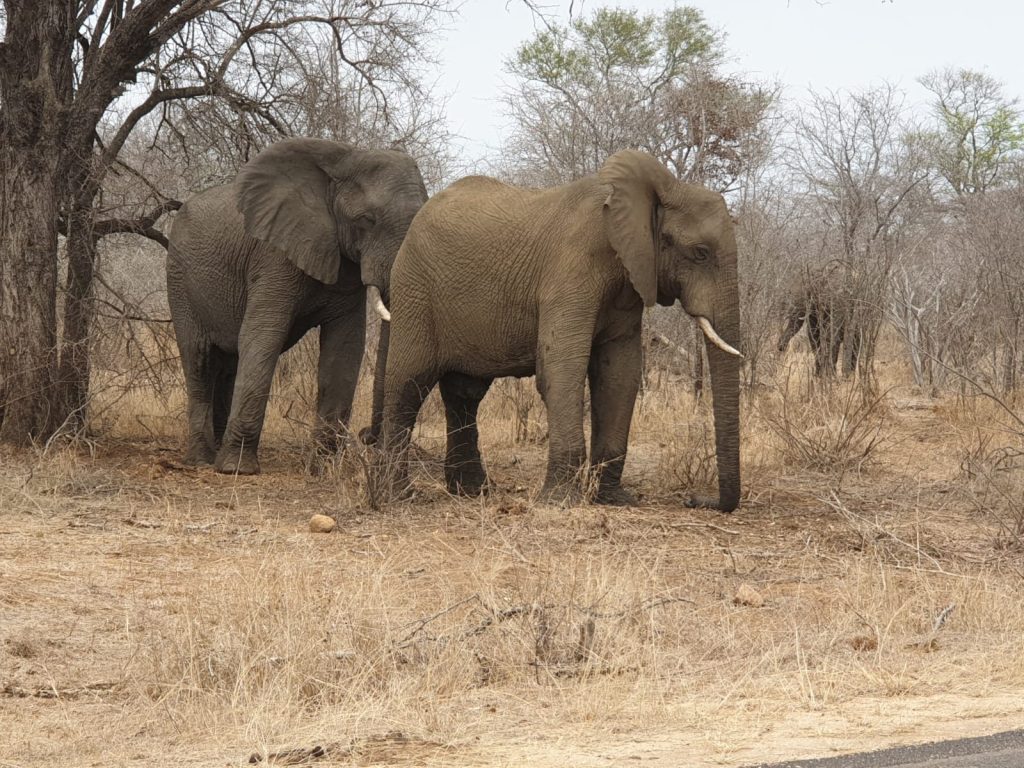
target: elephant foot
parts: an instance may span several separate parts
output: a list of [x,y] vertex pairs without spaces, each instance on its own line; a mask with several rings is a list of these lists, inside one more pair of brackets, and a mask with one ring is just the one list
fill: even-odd
[[617,485],[618,486],[606,487],[600,488],[594,500],[594,504],[613,506],[637,506],[638,502],[634,494]]
[[201,444],[194,444],[189,447],[183,458],[183,463],[187,466],[198,466],[214,464],[215,458],[215,451],[208,445],[203,443]]
[[723,509],[720,499],[716,497],[700,496],[690,496],[685,502],[686,508],[696,509],[700,508],[721,511],[727,514],[733,509]]
[[225,446],[218,453],[215,463],[215,468],[217,472],[225,474],[251,475],[260,474],[260,466],[255,452],[245,448],[232,450]]
[[389,481],[379,478],[374,480],[367,489],[371,508],[377,509],[386,504],[396,504],[413,500],[415,494],[412,484],[408,480],[402,481]]
[[465,458],[446,461],[445,474],[447,490],[453,495],[461,495],[474,497],[487,492],[488,479],[478,453],[474,452]]
[[336,454],[318,450],[314,450],[306,462],[305,469],[307,474],[312,477],[322,477],[327,471]]
[[323,476],[335,461],[344,455],[349,446],[349,441],[346,436],[332,435],[330,436],[314,436],[314,444],[305,462],[305,470],[310,476],[317,477]]
[[489,483],[485,473],[476,474],[462,473],[450,475],[446,478],[447,489],[450,494],[471,497],[475,497],[488,492]]
[[550,483],[546,482],[540,491],[536,499],[537,502],[563,507],[569,507],[580,506],[586,502],[585,496],[581,489],[574,483]]

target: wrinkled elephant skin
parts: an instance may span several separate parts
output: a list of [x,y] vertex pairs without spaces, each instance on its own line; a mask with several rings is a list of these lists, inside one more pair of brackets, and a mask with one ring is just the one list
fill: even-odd
[[486,485],[486,475],[478,448],[477,408],[494,377],[534,375],[549,416],[549,458],[541,497],[556,503],[581,497],[581,471],[588,467],[583,425],[584,391],[589,381],[591,397],[590,469],[598,475],[597,502],[627,503],[632,499],[621,484],[632,414],[641,376],[641,323],[644,306],[679,302],[693,318],[703,318],[712,377],[720,496],[702,503],[729,511],[739,501],[739,358],[734,354],[740,335],[736,245],[733,226],[722,196],[704,188],[680,183],[654,157],[627,150],[610,157],[598,174],[564,186],[543,190],[519,189],[485,177],[464,178],[430,200],[414,220],[392,269],[391,340],[385,383],[383,441],[388,484],[396,494],[409,487],[404,458],[411,430],[424,397],[439,382],[447,419],[446,478],[450,491],[476,494]]
[[[319,327],[318,395],[313,468],[343,444],[365,342],[367,287],[389,298],[389,271],[410,223],[427,197],[416,163],[404,153],[360,150],[344,144],[318,139],[289,139],[270,146],[242,167],[233,182],[203,191],[187,201],[175,218],[169,240],[167,267],[168,296],[189,398],[186,463],[213,463],[220,472],[248,474],[259,472],[257,454],[271,383],[278,357],[312,328]],[[382,381],[388,334],[384,331],[376,374]],[[380,429],[381,394],[374,402],[372,433]]]

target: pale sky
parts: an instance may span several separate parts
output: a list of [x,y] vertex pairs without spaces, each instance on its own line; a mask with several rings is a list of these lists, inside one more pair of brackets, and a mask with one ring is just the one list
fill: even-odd
[[[730,70],[782,83],[786,98],[799,100],[809,89],[860,89],[887,79],[907,91],[910,104],[923,104],[926,95],[915,80],[930,70],[950,66],[982,70],[1004,82],[1008,96],[1024,98],[1024,2],[1017,0],[718,0],[689,0],[677,4],[698,6],[712,26],[725,32]],[[503,85],[513,81],[503,70],[503,63],[534,31],[535,20],[520,0],[466,0],[440,49],[442,67],[437,90],[450,94],[447,111],[450,128],[461,137],[462,154],[467,163],[495,153],[503,135],[502,108],[498,100]],[[675,5],[671,0],[584,0],[585,11],[605,5],[659,12]],[[541,0],[560,24],[567,21],[568,0]]]

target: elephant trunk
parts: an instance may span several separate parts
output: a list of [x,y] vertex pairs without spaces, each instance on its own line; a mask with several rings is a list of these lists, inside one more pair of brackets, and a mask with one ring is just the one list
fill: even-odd
[[365,444],[374,444],[380,436],[382,424],[386,365],[390,340],[391,314],[389,309],[390,299],[390,268],[400,243],[386,243],[377,253],[364,257],[362,267],[362,279],[367,288],[367,294],[373,314],[381,318],[380,331],[374,372],[370,426],[361,430],[360,437]]
[[[731,512],[738,506],[740,494],[740,410],[739,405],[740,389],[739,385],[741,358],[722,349],[705,335],[705,344],[710,365],[719,485],[719,497],[716,503],[709,504],[725,512]],[[724,295],[717,305],[720,309],[715,313],[714,326],[719,335],[732,347],[738,347],[740,342],[739,303],[738,287],[733,279],[730,285],[723,290]]]

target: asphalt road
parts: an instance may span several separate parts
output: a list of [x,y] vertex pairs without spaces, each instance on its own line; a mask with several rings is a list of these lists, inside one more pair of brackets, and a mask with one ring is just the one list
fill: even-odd
[[1024,768],[1024,731],[1018,730],[983,737],[933,743],[837,757],[770,764],[764,763],[748,768]]

